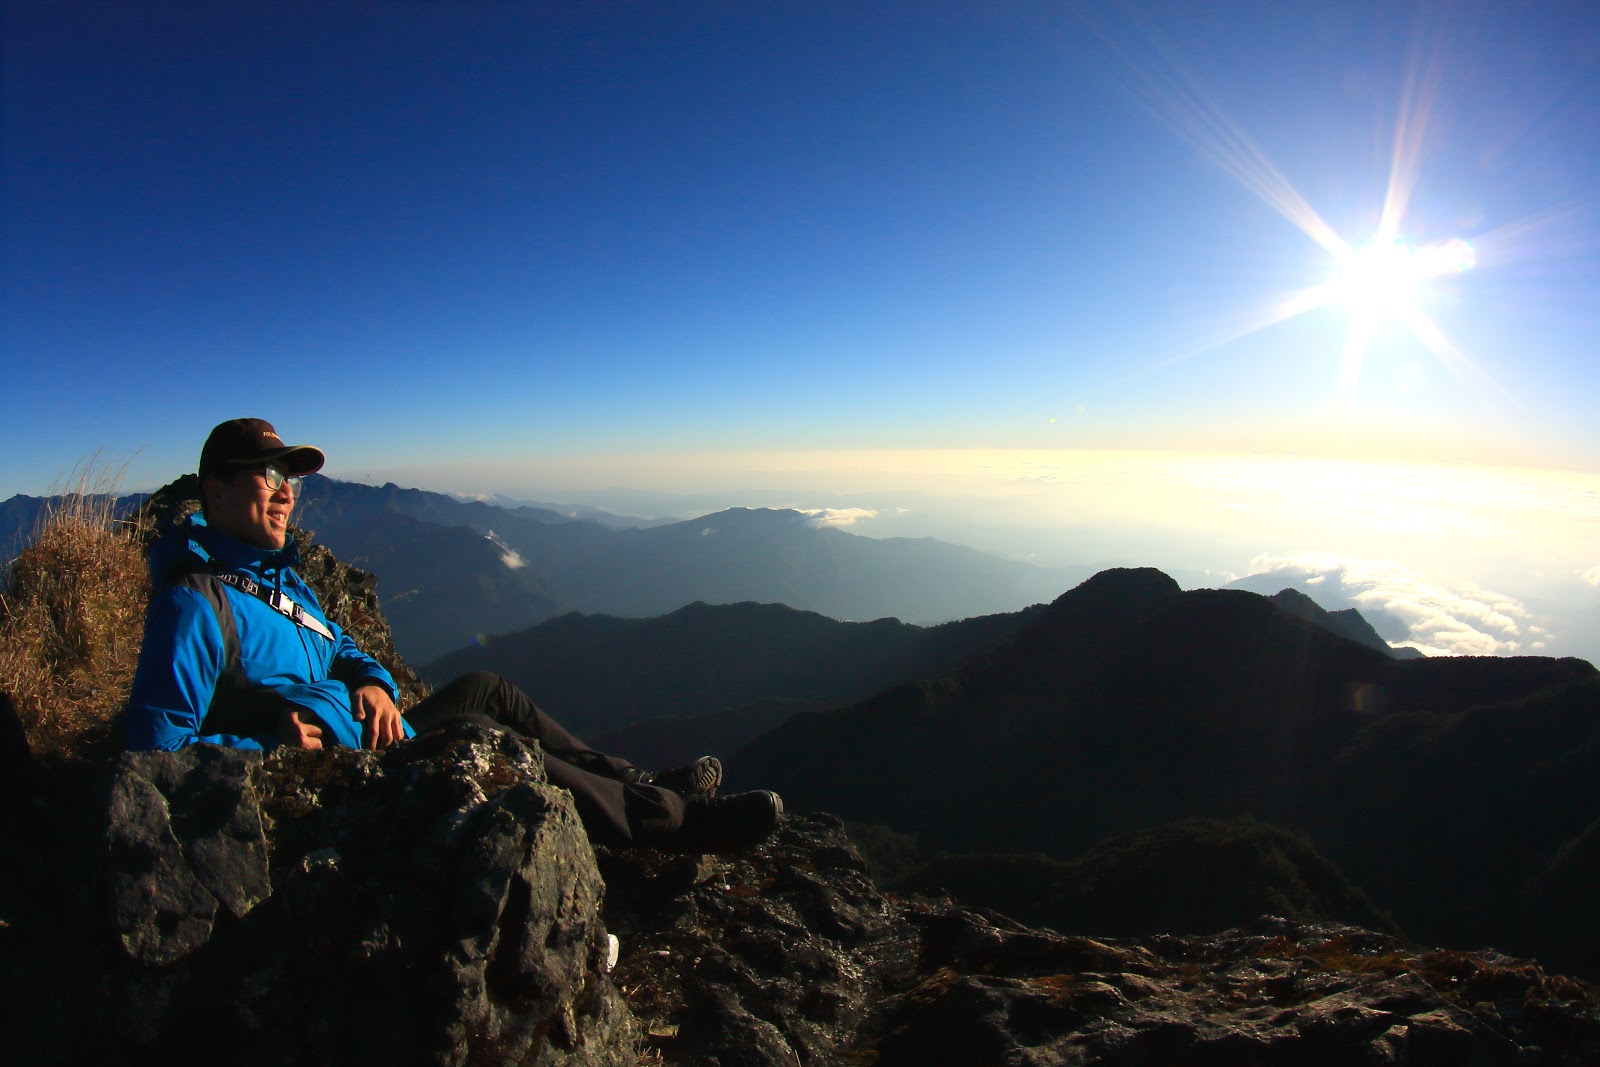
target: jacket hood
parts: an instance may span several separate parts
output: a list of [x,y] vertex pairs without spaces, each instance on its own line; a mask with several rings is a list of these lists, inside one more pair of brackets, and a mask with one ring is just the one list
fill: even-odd
[[149,554],[149,570],[153,586],[159,589],[169,584],[187,571],[218,568],[262,574],[298,565],[300,557],[296,540],[288,539],[282,549],[264,549],[241,541],[208,526],[203,515],[196,511],[177,523],[152,545]]

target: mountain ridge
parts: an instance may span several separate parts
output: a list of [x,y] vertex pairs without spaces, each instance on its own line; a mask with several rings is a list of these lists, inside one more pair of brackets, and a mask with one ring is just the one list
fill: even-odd
[[864,622],[845,622],[785,605],[753,602],[719,605],[695,602],[662,616],[639,618],[569,613],[472,648],[458,650],[424,667],[422,674],[436,685],[468,671],[487,670],[503,675],[536,696],[542,706],[580,732],[614,730],[634,720],[698,716],[763,701],[786,701],[800,708],[844,702],[893,684],[945,671],[970,654],[1005,638],[1040,610],[1036,608],[922,627],[887,618]]
[[[896,687],[845,708],[802,712],[745,746],[729,763],[781,792],[800,810],[820,808],[915,835],[931,849],[1034,852],[1069,860],[1105,837],[1191,818],[1254,818],[1307,832],[1324,852],[1414,932],[1440,943],[1513,943],[1536,955],[1572,960],[1571,943],[1545,924],[1523,887],[1547,876],[1549,857],[1581,846],[1600,812],[1600,675],[1586,660],[1535,657],[1400,659],[1321,627],[1260,595],[1241,590],[1182,590],[1158,571],[1106,572],[1056,600],[1013,637],[942,676]],[[1589,972],[1600,966],[1592,939],[1578,955]],[[1418,869],[1438,875],[1417,883]]]

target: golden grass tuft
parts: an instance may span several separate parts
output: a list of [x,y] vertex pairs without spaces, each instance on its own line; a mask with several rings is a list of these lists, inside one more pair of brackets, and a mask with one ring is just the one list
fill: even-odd
[[121,748],[120,719],[137,662],[149,592],[146,561],[135,525],[117,520],[113,511],[120,472],[105,474],[90,459],[75,472],[72,490],[59,494],[28,544],[0,575],[0,689],[10,693],[35,756],[71,760],[105,758]]

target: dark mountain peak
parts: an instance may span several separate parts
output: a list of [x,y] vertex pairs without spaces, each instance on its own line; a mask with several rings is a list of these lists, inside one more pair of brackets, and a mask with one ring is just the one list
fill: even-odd
[[[1348,608],[1330,612],[1323,608],[1307,595],[1293,588],[1285,588],[1267,598],[1276,606],[1292,615],[1306,620],[1331,632],[1396,658],[1402,658],[1378,633],[1356,608]],[[1407,659],[1421,654],[1412,650],[1407,650]]]
[[702,600],[697,600],[667,614],[664,618],[682,621],[722,618],[731,620],[752,619],[784,620],[806,618],[824,619],[825,617],[815,612],[797,609],[781,603],[748,600],[722,604],[710,604]]
[[814,611],[792,607],[784,603],[747,600],[732,603],[710,604],[704,601],[695,601],[659,617],[662,622],[726,627],[766,627],[789,633],[806,630],[846,632],[867,629],[877,631],[901,630],[920,632],[927,628],[889,617],[859,621],[837,620]]
[[759,550],[761,546],[776,545],[789,546],[808,539],[815,533],[807,515],[787,509],[734,507],[661,526],[620,531],[629,544],[659,546],[674,545],[677,551],[687,551],[694,554],[719,556],[728,550],[723,545],[735,544]]
[[1328,712],[1339,703],[1326,672],[1376,679],[1386,671],[1373,649],[1353,647],[1329,629],[1280,609],[1270,599],[1243,590],[1183,589],[1158,569],[1104,571],[1054,602],[1014,643],[987,662],[969,664],[964,677],[972,693],[1027,692],[1026,706],[1058,708],[1051,717],[1080,713],[1090,690],[1117,703],[1137,691],[1148,706],[1184,708],[1183,716],[1203,716],[1201,708],[1229,704],[1224,692],[1244,693],[1259,688],[1278,694],[1269,699],[1252,696],[1238,708],[1263,709],[1286,701],[1308,715],[1314,707]]
[[1143,613],[1155,602],[1181,593],[1181,589],[1171,577],[1156,568],[1114,568],[1099,572],[1054,600],[1037,620],[1030,625],[1019,639],[1019,645],[1042,644],[1053,647],[1099,634]]
[[[1350,709],[1351,686],[1385,682],[1395,662],[1288,614],[1258,594],[1236,590],[1181,590],[1171,577],[1154,568],[1103,571],[1057,600],[1005,645],[971,659],[948,677],[886,693],[829,717],[798,717],[740,754],[755,779],[768,782],[798,805],[832,803],[852,816],[939,836],[958,847],[1005,838],[1007,847],[1058,849],[1083,848],[1094,836],[1193,812],[1229,817],[1289,795],[1310,752],[1333,750],[1363,724]],[[1070,824],[1018,828],[956,799],[946,807],[922,795],[946,790],[959,799],[974,766],[1004,767],[1008,782],[991,793],[998,811],[1049,795],[1048,810],[1074,810]],[[898,790],[919,798],[901,810]]]
[[1318,621],[1330,614],[1307,595],[1293,588],[1285,588],[1268,598],[1288,612],[1311,621]]
[[1176,581],[1157,568],[1145,567],[1141,568],[1114,568],[1101,571],[1056,599],[1055,605],[1072,605],[1076,610],[1093,603],[1134,603],[1145,604],[1161,597],[1181,592],[1181,588]]
[[[1328,672],[1360,679],[1363,685],[1388,678],[1394,657],[1389,648],[1359,617],[1341,618],[1320,609],[1310,618],[1286,609],[1277,600],[1244,590],[1200,588],[1170,598],[1134,619],[1125,639],[1135,642],[1144,655],[1159,655],[1166,669],[1192,672],[1195,680],[1209,678],[1207,685],[1267,687],[1282,692],[1310,686],[1319,689],[1329,683]],[[1343,702],[1328,691],[1312,702],[1307,696],[1304,711],[1315,705],[1329,713]]]
[[680,525],[732,529],[761,529],[781,526],[786,527],[800,525],[806,522],[808,516],[791,509],[781,509],[734,507],[686,521]]

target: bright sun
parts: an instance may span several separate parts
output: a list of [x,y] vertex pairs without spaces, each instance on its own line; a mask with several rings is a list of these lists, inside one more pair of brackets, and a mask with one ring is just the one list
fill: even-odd
[[1391,322],[1402,326],[1454,371],[1472,373],[1472,365],[1438,327],[1424,309],[1429,287],[1434,280],[1466,271],[1476,263],[1472,246],[1461,238],[1415,247],[1391,237],[1379,236],[1364,246],[1353,247],[1336,238],[1324,243],[1339,265],[1334,279],[1314,290],[1309,306],[1342,306],[1351,316],[1342,351],[1336,397],[1345,406],[1355,399],[1370,343],[1380,329]]
[[1473,246],[1459,236],[1423,245],[1401,238],[1421,168],[1425,129],[1441,73],[1435,65],[1410,67],[1396,111],[1388,179],[1375,232],[1365,244],[1355,245],[1333,229],[1236,122],[1213,102],[1213,95],[1164,59],[1145,66],[1129,60],[1138,85],[1158,114],[1215,165],[1322,248],[1331,259],[1322,281],[1281,293],[1245,317],[1237,329],[1158,365],[1165,365],[1320,309],[1342,310],[1346,319],[1334,400],[1341,408],[1355,402],[1372,342],[1395,326],[1411,336],[1455,376],[1497,392],[1497,386],[1446,333],[1431,315],[1437,283],[1475,268],[1479,262]]
[[1427,284],[1435,278],[1464,272],[1474,265],[1475,257],[1472,247],[1466,241],[1457,238],[1438,244],[1414,247],[1397,240],[1377,239],[1342,256],[1339,273],[1330,285],[1329,302],[1346,308],[1356,320],[1374,326],[1386,321],[1395,320],[1409,324],[1420,315]]

